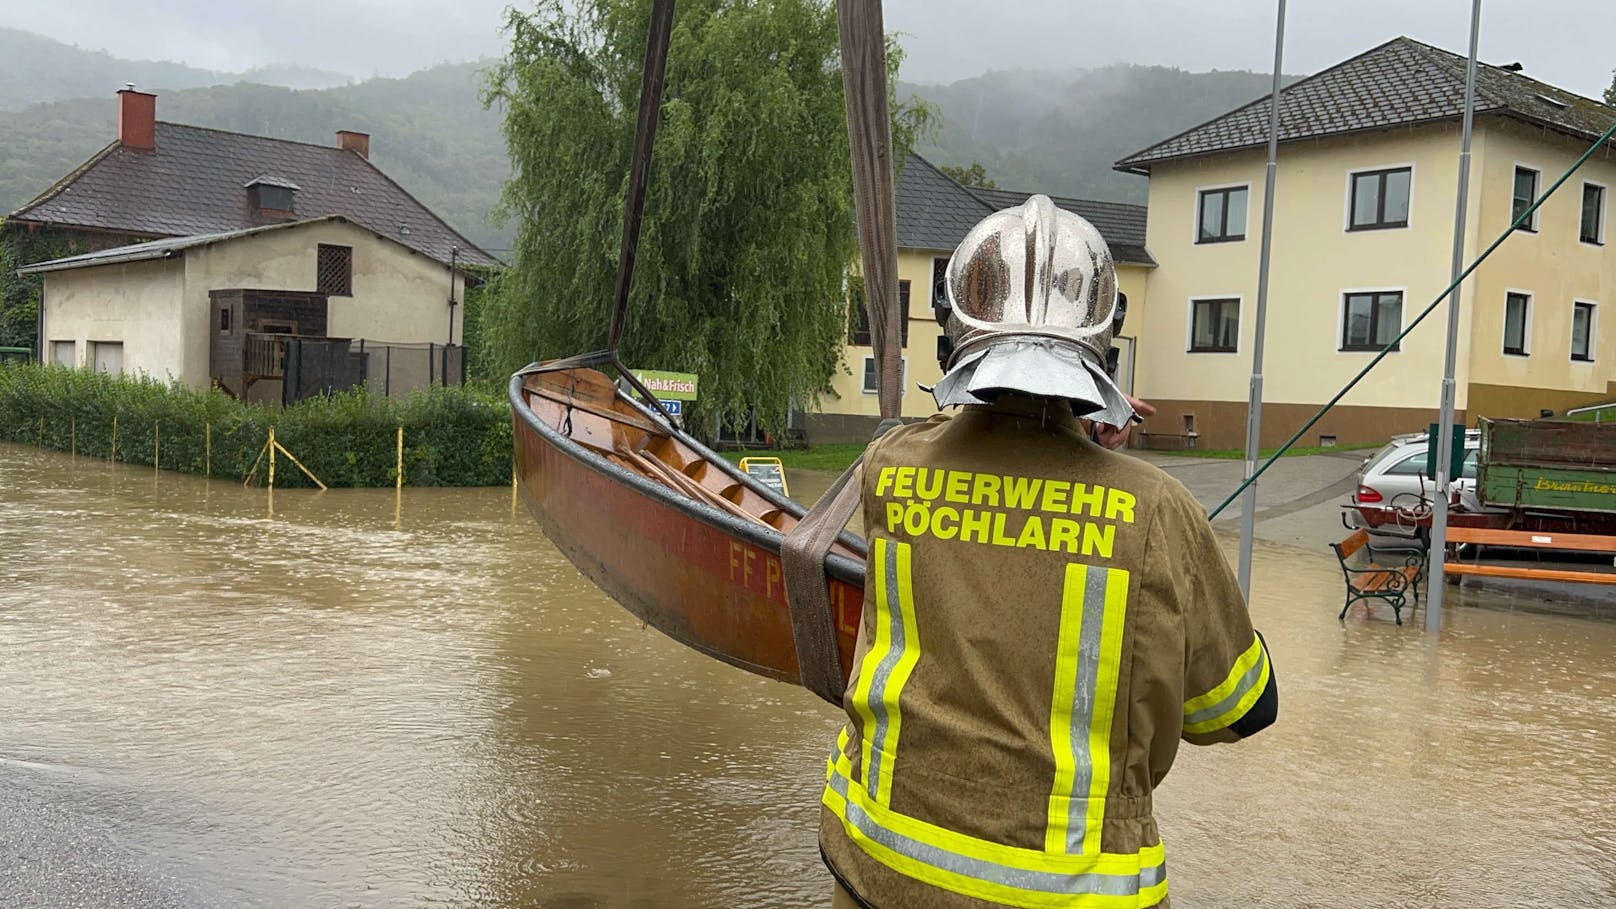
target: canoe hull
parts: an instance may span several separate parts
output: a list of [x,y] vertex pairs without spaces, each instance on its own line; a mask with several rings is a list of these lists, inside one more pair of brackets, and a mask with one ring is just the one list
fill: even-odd
[[[641,620],[687,646],[757,674],[794,683],[799,679],[779,555],[782,532],[729,515],[616,465],[573,437],[584,431],[570,419],[553,426],[531,407],[517,376],[511,389],[516,456],[523,498],[543,532],[580,572]],[[837,570],[827,575],[845,672],[849,669],[862,606],[862,565],[847,557],[831,556]]]

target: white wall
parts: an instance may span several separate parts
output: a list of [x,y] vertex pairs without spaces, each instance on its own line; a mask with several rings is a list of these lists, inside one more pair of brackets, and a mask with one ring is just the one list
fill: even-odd
[[88,345],[93,342],[122,342],[124,372],[143,373],[159,379],[183,378],[181,364],[185,345],[178,330],[184,267],[180,260],[157,260],[46,273],[44,285],[44,350],[52,350],[52,341],[74,341],[76,366],[93,366]]

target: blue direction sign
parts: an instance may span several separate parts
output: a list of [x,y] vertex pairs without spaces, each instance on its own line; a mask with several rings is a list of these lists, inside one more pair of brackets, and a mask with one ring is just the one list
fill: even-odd
[[659,399],[659,402],[669,415],[678,416],[682,416],[682,406],[684,402],[680,400],[675,400]]

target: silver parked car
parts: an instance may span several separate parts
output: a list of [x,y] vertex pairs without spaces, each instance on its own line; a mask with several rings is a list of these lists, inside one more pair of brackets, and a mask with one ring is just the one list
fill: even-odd
[[[1390,506],[1410,510],[1419,510],[1428,506],[1434,494],[1434,481],[1424,475],[1426,463],[1428,433],[1419,433],[1394,437],[1389,443],[1363,462],[1357,489],[1351,498],[1354,504]],[[1460,495],[1461,502],[1474,501],[1480,438],[1480,430],[1467,430],[1465,436],[1465,457],[1461,474],[1454,484]]]

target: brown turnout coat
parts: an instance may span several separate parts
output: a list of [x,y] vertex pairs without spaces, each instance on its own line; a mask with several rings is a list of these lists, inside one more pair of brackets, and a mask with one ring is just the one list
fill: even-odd
[[1271,682],[1267,655],[1201,508],[1180,483],[1152,466],[1090,443],[1066,408],[1016,398],[993,408],[969,408],[890,431],[867,450],[861,492],[870,547],[862,631],[846,698],[847,724],[828,762],[819,839],[825,860],[843,886],[871,908],[1016,906],[1100,909],[1166,905],[1166,868],[1150,796],[1172,765],[1180,739],[1203,744],[1239,737],[1231,730]]

